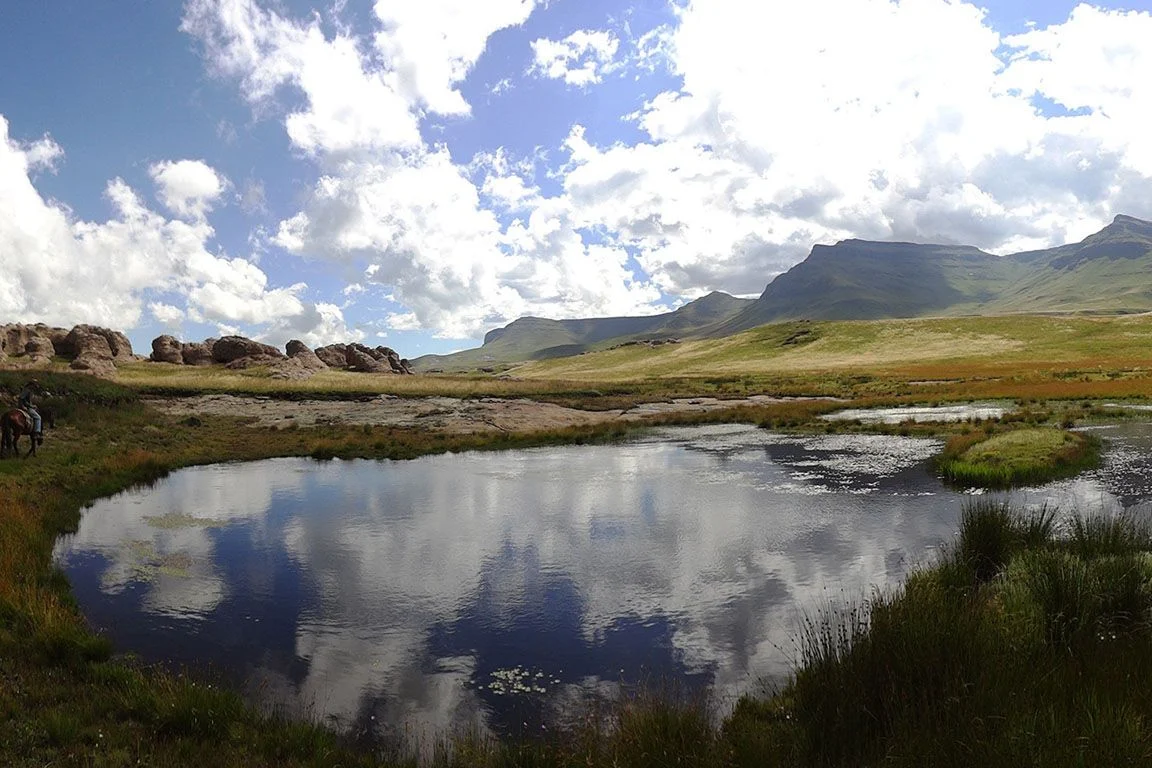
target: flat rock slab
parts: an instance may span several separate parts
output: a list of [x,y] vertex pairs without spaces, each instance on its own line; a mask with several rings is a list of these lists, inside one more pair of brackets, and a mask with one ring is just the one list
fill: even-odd
[[618,420],[639,420],[656,415],[708,411],[741,406],[763,405],[794,400],[761,396],[730,400],[711,398],[688,398],[640,405],[626,410],[589,411],[525,399],[482,398],[466,399],[448,397],[402,398],[390,394],[360,401],[290,400],[223,394],[209,394],[183,398],[152,398],[147,401],[162,412],[181,417],[196,415],[219,415],[254,418],[253,426],[288,426],[294,423],[304,427],[332,424],[402,426],[452,432],[484,432],[495,431],[524,432],[603,423]]

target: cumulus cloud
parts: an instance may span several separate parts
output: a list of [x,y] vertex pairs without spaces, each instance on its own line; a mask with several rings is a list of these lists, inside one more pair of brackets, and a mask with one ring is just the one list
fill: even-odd
[[148,304],[148,308],[153,317],[161,324],[171,329],[178,329],[186,317],[186,313],[178,307],[161,302],[152,302]]
[[[482,13],[471,3],[379,4],[375,7],[381,28],[370,43],[339,34],[327,39],[315,21],[297,22],[239,0],[197,0],[190,5],[183,27],[203,40],[213,71],[238,79],[247,97],[262,104],[282,86],[293,85],[304,95],[304,105],[283,118],[289,139],[324,171],[301,211],[281,221],[272,242],[293,254],[322,256],[364,265],[370,281],[385,285],[405,309],[388,317],[393,329],[431,329],[443,337],[470,337],[525,313],[565,316],[652,311],[659,291],[633,274],[623,248],[585,242],[563,200],[545,201],[513,168],[486,167],[479,189],[470,168],[454,163],[447,148],[419,141],[417,113],[423,108],[452,115],[467,111],[455,88],[479,56],[491,32],[527,19],[533,2],[486,3]],[[485,205],[481,195],[531,215],[507,224]],[[327,71],[340,62],[338,85]],[[460,12],[449,23],[447,11]],[[370,46],[378,56],[364,54]]]
[[611,71],[619,46],[619,40],[609,31],[578,30],[560,41],[543,38],[532,41],[533,62],[529,72],[551,79],[561,79],[568,85],[586,86],[600,82],[605,73]]
[[[561,148],[564,166],[545,170],[559,182],[560,193],[543,194],[531,168],[494,157],[464,167],[419,134],[427,114],[464,115],[470,110],[459,89],[495,31],[523,23],[536,4],[519,0],[485,4],[483,13],[464,0],[375,4],[373,34],[325,33],[319,19],[293,20],[248,0],[191,0],[183,27],[202,41],[212,71],[235,80],[259,114],[275,112],[278,91],[293,91],[282,119],[292,145],[315,164],[319,178],[299,210],[281,219],[271,242],[292,253],[350,262],[402,306],[388,316],[394,328],[431,329],[444,336],[472,335],[525,313],[562,317],[654,311],[662,293],[688,298],[713,289],[749,294],[805,256],[813,243],[852,237],[969,243],[1000,252],[1051,245],[1084,236],[1120,212],[1152,216],[1152,143],[1139,116],[1152,113],[1152,95],[1141,74],[1151,67],[1143,41],[1152,30],[1152,14],[1079,7],[1062,23],[1003,38],[975,4],[947,0],[817,0],[802,4],[689,1],[678,9],[674,24],[651,31],[632,43],[638,68],[668,66],[680,86],[654,95],[631,116],[643,139],[626,143],[594,144],[576,124]],[[618,65],[619,42],[610,31],[581,30],[559,40],[541,38],[532,43],[531,73],[587,86]]]
[[412,102],[441,114],[467,114],[471,109],[457,88],[484,51],[489,37],[498,30],[523,24],[540,0],[487,0],[481,4],[473,0],[377,0],[374,9],[382,29],[374,36],[375,47],[384,58],[402,93]]
[[[655,96],[635,118],[649,140],[629,146],[593,147],[578,127],[568,139],[572,163],[564,183],[586,224],[606,227],[640,250],[639,261],[663,290],[680,295],[707,284],[741,293],[804,257],[812,242],[857,237],[965,242],[1003,251],[1062,243],[1102,226],[1117,212],[1149,215],[1149,138],[1133,115],[1152,109],[1148,86],[1137,73],[1152,66],[1140,41],[1152,30],[1152,14],[1103,11],[1082,5],[1062,24],[1003,39],[989,26],[982,10],[971,4],[933,0],[899,4],[878,0],[824,0],[798,5],[690,2],[661,46],[684,87]],[[1045,97],[1086,114],[1053,114],[1036,108],[1035,96]],[[1007,65],[997,54],[1009,48]]]
[[[104,193],[114,215],[102,223],[75,219],[63,205],[43,199],[31,180],[30,171],[62,157],[62,150],[47,139],[25,145],[8,137],[8,121],[0,115],[0,211],[0,247],[6,279],[0,283],[0,316],[20,321],[68,324],[95,322],[122,329],[133,329],[140,321],[146,305],[155,320],[170,327],[187,318],[197,322],[262,324],[282,323],[314,315],[318,320],[310,328],[323,329],[323,313],[298,298],[303,286],[269,287],[267,276],[251,261],[219,255],[208,249],[215,234],[203,215],[223,187],[213,192],[210,180],[220,178],[204,164],[159,163],[152,169],[168,205],[188,216],[188,220],[169,219],[154,211],[121,178],[109,181]],[[184,308],[155,298],[162,294],[184,302]]]
[[195,160],[155,162],[148,171],[156,185],[158,198],[172,213],[183,218],[203,219],[228,187],[228,181],[203,161]]

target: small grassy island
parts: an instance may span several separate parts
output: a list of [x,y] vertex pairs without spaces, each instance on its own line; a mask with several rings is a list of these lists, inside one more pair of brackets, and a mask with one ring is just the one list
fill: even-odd
[[950,438],[938,460],[938,466],[948,480],[959,485],[989,488],[1006,488],[1019,485],[1041,483],[1062,477],[1072,476],[1095,465],[1099,459],[1099,441],[1090,435],[1052,427],[1037,426],[996,433],[977,430]]

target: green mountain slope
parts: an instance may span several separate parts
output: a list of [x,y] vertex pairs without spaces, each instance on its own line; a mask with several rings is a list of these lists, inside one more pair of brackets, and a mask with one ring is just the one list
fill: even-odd
[[1008,257],[1031,267],[1025,274],[1005,287],[996,298],[986,303],[985,310],[991,312],[1078,311],[1101,311],[1124,312],[1152,310],[1152,223],[1127,216],[1118,216],[1108,227],[1080,242],[1042,251],[1027,252]]
[[841,320],[910,317],[942,313],[957,305],[979,304],[993,299],[1004,285],[1023,276],[1028,267],[970,247],[847,240],[832,246],[816,245],[807,259],[773,280],[755,303],[728,322],[712,331],[717,338],[773,321],[797,319]]
[[1141,311],[1152,309],[1152,223],[1119,215],[1110,226],[1078,243],[1000,257],[970,247],[847,240],[832,246],[816,245],[807,259],[772,280],[756,303],[711,332],[717,338],[770,322],[802,318],[826,320],[895,318],[939,315],[1004,313],[1008,312]]
[[487,335],[483,347],[442,357],[430,356],[416,360],[417,369],[465,370],[508,363],[564,357],[608,347],[630,340],[661,338],[721,338],[768,323],[787,320],[858,320],[1030,312],[1152,312],[1152,222],[1121,215],[1105,228],[1078,243],[1006,256],[991,255],[974,247],[853,240],[814,246],[808,258],[772,280],[759,298],[751,302],[715,292],[674,312],[652,316],[553,321],[540,318],[522,318]]
[[713,292],[672,312],[648,316],[555,320],[533,317],[519,318],[507,326],[488,332],[481,347],[446,355],[429,355],[412,360],[412,364],[416,371],[465,371],[511,363],[568,356],[629,341],[645,339],[668,339],[699,335],[707,329],[730,318],[752,303],[751,299],[741,299],[719,292]]

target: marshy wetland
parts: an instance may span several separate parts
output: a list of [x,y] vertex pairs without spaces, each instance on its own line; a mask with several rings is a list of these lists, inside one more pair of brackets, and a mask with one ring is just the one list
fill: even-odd
[[[599,414],[594,423],[559,422],[553,429],[464,431],[331,420],[304,427],[250,413],[161,411],[136,388],[49,372],[61,423],[38,460],[0,463],[8,511],[1,527],[0,710],[13,726],[0,737],[0,756],[17,766],[62,756],[95,764],[411,765],[416,740],[426,761],[444,765],[798,765],[916,763],[935,744],[974,737],[970,754],[1018,756],[1043,738],[1054,764],[1076,764],[1092,737],[1128,751],[1144,749],[1143,697],[1116,676],[1146,632],[1148,579],[1138,565],[1152,546],[1134,521],[1148,512],[1147,421],[1138,400],[1116,400],[1114,377],[1099,378],[1109,399],[1087,400],[1079,377],[1068,400],[990,393],[1007,411],[998,418],[946,423],[829,421],[819,417],[843,408],[960,405],[896,379],[877,397],[878,378],[840,378],[833,393],[801,380],[759,392],[838,399],[750,399],[755,382],[732,382],[745,401],[725,410],[703,395],[693,408],[671,407],[686,394],[682,380],[594,392],[556,388],[564,408]],[[945,484],[934,460],[950,438],[989,439],[1021,429],[1067,429],[1102,436],[1101,464],[1070,478],[1000,494]],[[1054,646],[1027,576],[1036,548],[1062,553],[1055,566],[1082,575],[1083,619]],[[1108,561],[1067,549],[1076,536],[1101,538],[1128,577],[1106,580]],[[1027,703],[1004,729],[976,733],[974,724],[1005,716],[1006,680]],[[1006,498],[1020,511],[969,521],[969,503]],[[1058,510],[1041,539],[1018,533],[1030,509]],[[1123,607],[1108,601],[1104,583],[1132,586]],[[988,576],[985,561],[1017,580],[1009,592]],[[253,402],[299,402],[300,394],[264,391]],[[421,396],[445,397],[452,379],[440,378]],[[952,640],[981,637],[976,656]],[[1129,372],[1123,385],[1138,391],[1146,380]],[[1085,721],[1117,731],[1086,735]],[[1023,622],[1002,625],[1005,605]],[[852,719],[879,707],[880,721]],[[182,396],[142,387],[149,398]],[[644,418],[607,418],[613,410]],[[846,728],[834,741],[818,734]]]
[[[971,493],[946,486],[933,470],[940,439],[866,434],[788,435],[744,425],[661,428],[621,443],[440,455],[405,461],[279,459],[183,469],[154,484],[99,501],[83,513],[78,530],[58,542],[55,555],[90,623],[117,646],[152,662],[207,667],[264,703],[361,733],[445,733],[472,726],[508,736],[561,724],[599,697],[607,700],[655,681],[684,690],[707,690],[723,716],[741,695],[781,687],[794,669],[802,611],[899,586],[915,565],[930,563],[952,538]],[[1072,479],[1020,490],[1001,497],[1022,507],[1112,514],[1152,499],[1152,425],[1131,423],[1098,428],[1110,446],[1103,467]]]

